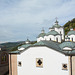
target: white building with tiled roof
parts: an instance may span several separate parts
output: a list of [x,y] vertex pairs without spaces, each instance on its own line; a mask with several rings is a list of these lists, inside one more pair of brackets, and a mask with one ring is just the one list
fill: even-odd
[[65,41],[68,41],[66,40],[71,41],[75,42],[75,32],[72,27],[69,32],[68,31],[66,38],[65,36]]
[[[75,38],[75,34],[73,30],[69,32],[68,33],[66,37],[64,38],[65,33],[64,32],[64,28],[58,24],[58,21],[56,20],[55,24],[51,29],[50,27],[50,31],[47,33],[43,32],[45,31],[43,29],[42,32],[38,35],[37,39],[37,43],[33,44],[30,44],[29,42],[25,44],[18,47],[18,50],[10,52],[9,55],[9,75],[75,75],[75,44],[74,40]],[[73,41],[70,40],[72,40],[71,38],[73,37]],[[62,41],[65,40],[64,42]]]
[[64,39],[64,35],[65,35],[63,26],[61,26],[59,25],[57,19],[56,21],[52,28],[49,28],[49,32],[47,33],[43,32],[45,31],[43,29],[42,31],[38,36],[37,38],[37,42],[44,40],[48,40],[49,41],[50,40],[55,41],[61,43]]

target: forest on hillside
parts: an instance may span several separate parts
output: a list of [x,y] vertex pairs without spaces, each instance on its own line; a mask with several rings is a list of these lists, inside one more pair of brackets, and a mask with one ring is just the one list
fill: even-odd
[[72,20],[67,22],[64,26],[65,34],[66,34],[70,31],[70,27],[71,28],[75,29],[75,18],[73,19]]

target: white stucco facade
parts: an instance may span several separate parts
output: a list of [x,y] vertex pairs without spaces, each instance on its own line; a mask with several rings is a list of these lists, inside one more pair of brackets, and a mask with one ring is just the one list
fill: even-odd
[[37,38],[37,42],[39,42],[44,40],[51,41],[55,41],[61,43],[62,40],[62,36],[60,35],[48,35],[50,36],[46,36]]
[[[68,60],[68,56],[66,56],[54,50],[47,47],[43,47],[45,46],[41,47],[31,47],[29,48],[25,51],[19,55],[17,55],[17,63],[20,61],[22,65],[20,66],[17,65],[17,69],[18,75],[69,75],[69,69]],[[43,67],[42,68],[38,67],[36,67],[36,58],[42,58],[43,60]],[[62,70],[62,64],[67,64],[68,68],[67,70]]]
[[48,41],[52,40],[52,41],[56,40],[54,39],[54,35],[50,35],[48,36],[44,36],[44,39]]
[[72,35],[67,36],[71,39],[69,40],[75,42],[75,35],[72,34]]
[[55,37],[55,41],[61,43],[62,40],[62,36],[60,35],[56,35]]
[[37,37],[37,42],[44,40],[44,38],[43,37],[39,37],[38,39]]
[[[49,32],[48,33],[41,32],[39,35],[42,35],[37,38],[37,42],[41,41],[41,40],[47,40],[48,41],[48,40],[56,41],[56,37],[58,39],[58,42],[61,42],[62,41],[65,40],[65,33],[64,33],[64,27],[59,25],[57,21],[56,24],[52,28],[49,28]],[[45,34],[44,36],[43,34]],[[44,30],[41,30],[44,31]],[[43,34],[40,34],[43,33]],[[50,32],[50,34],[49,33]],[[53,32],[52,31],[53,31]]]
[[58,33],[62,35],[62,40],[64,40],[64,34],[65,36],[64,29],[63,27],[57,28],[55,26],[54,30],[58,32]]

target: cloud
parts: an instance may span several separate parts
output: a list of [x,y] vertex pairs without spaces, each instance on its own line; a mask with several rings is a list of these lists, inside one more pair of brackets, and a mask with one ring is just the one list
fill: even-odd
[[[73,0],[56,0],[58,1],[54,0],[0,0],[0,25],[1,35],[0,35],[2,39],[0,41],[2,40],[3,41],[8,40],[8,42],[10,38],[10,42],[13,38],[15,42],[16,40],[20,39],[18,40],[25,40],[27,36],[29,36],[31,40],[37,39],[35,37],[39,34],[41,29],[42,29],[43,26],[45,30],[46,29],[47,32],[49,30],[47,29],[53,25],[55,21],[55,17],[58,17],[59,23],[59,24],[63,25],[69,20],[70,20],[75,17],[75,10],[74,12],[75,5],[75,1]],[[6,36],[8,38],[5,38]],[[5,37],[3,37],[4,35]],[[12,37],[9,37],[10,36]]]

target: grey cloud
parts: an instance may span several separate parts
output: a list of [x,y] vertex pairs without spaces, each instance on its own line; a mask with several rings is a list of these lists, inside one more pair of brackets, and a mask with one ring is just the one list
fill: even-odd
[[0,0],[0,27],[1,25],[0,30],[1,28],[0,33],[1,34],[0,37],[4,39],[0,39],[3,41],[10,40],[11,42],[11,40],[15,41],[19,39],[20,40],[25,40],[28,35],[32,40],[36,39],[37,35],[41,32],[40,31],[42,28],[43,26],[46,30],[47,32],[48,30],[47,28],[51,27],[54,23],[55,21],[55,17],[58,17],[59,22],[60,26],[62,23],[62,25],[66,23],[69,19],[70,20],[75,17],[75,11],[71,9],[74,9],[75,7],[75,1],[73,0],[56,0],[58,1],[54,0],[7,0],[9,1],[4,0]]

